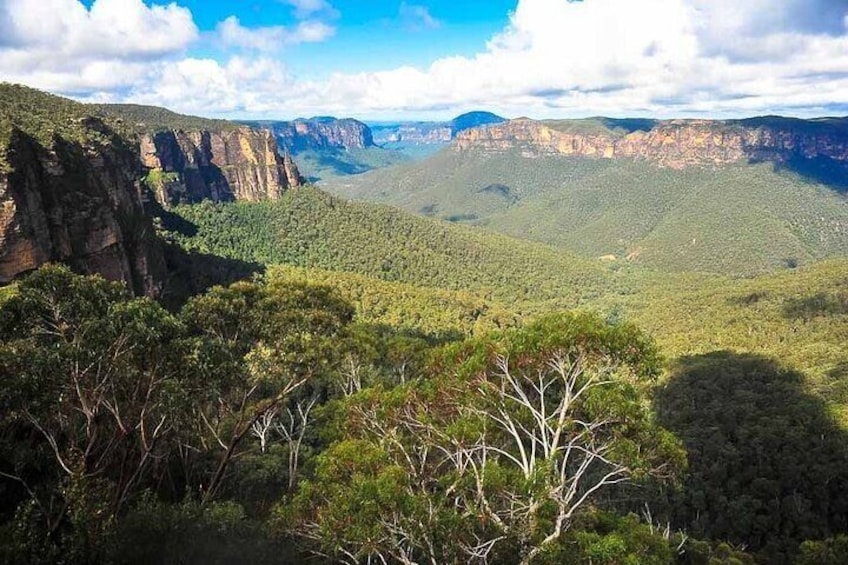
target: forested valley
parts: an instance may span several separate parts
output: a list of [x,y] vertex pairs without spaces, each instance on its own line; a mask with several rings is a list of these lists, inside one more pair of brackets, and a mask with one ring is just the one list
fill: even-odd
[[[417,216],[385,205],[349,201],[307,184],[270,132],[141,106],[85,105],[17,86],[0,85],[0,512],[0,562],[14,564],[229,563],[702,565],[757,564],[837,565],[848,562],[848,266],[844,251],[845,194],[767,165],[735,163],[721,174],[705,167],[686,172],[694,187],[706,179],[757,179],[756,201],[805,220],[774,223],[786,237],[769,255],[746,254],[768,234],[738,230],[746,194],[725,185],[738,199],[721,203],[742,210],[722,225],[708,251],[665,268],[681,249],[674,235],[657,263],[595,255],[602,247],[569,249],[548,238],[519,239],[454,220]],[[680,228],[681,210],[721,224],[722,210],[700,215],[709,186],[692,201],[677,194],[689,185],[683,172],[632,159],[614,163],[557,161],[568,174],[600,174],[599,195],[629,171],[664,179],[647,208],[686,205],[667,218]],[[586,233],[642,219],[638,206],[581,195],[606,212]],[[526,170],[555,157],[520,157]],[[636,199],[645,179],[620,189]]]

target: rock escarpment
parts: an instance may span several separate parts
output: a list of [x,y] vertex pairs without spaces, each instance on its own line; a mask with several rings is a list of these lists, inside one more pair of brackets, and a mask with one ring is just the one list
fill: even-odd
[[289,189],[300,186],[303,182],[296,166],[289,156],[280,156],[274,135],[270,131],[241,127],[222,131],[201,130],[188,132],[171,130],[145,134],[140,137],[139,150],[142,164],[150,170],[145,180],[158,201],[165,206],[209,200],[219,202],[277,200]]
[[604,158],[631,158],[650,161],[665,167],[681,169],[691,166],[722,165],[748,161],[764,161],[785,162],[795,159],[826,159],[848,164],[848,120],[829,119],[817,120],[801,120],[768,117],[746,120],[722,121],[698,120],[675,120],[654,122],[646,120],[582,120],[547,122],[522,119],[461,132],[455,143],[455,150],[479,149],[493,151],[520,149],[530,154],[554,154]]
[[4,283],[45,263],[61,261],[82,273],[98,273],[111,280],[123,281],[138,294],[158,295],[165,275],[165,263],[161,246],[156,239],[151,219],[144,212],[142,201],[141,169],[135,150],[98,119],[87,119],[80,127],[95,135],[84,141],[69,139],[57,134],[48,145],[16,127],[6,141],[3,172],[0,172],[0,283]]
[[445,144],[450,142],[462,132],[468,129],[493,124],[504,123],[506,119],[490,112],[476,111],[463,114],[448,122],[415,122],[374,126],[375,141],[379,143],[398,143],[402,142],[421,145],[440,144]]
[[271,132],[240,127],[233,123],[179,115],[159,108],[131,105],[86,105],[21,86],[0,83],[0,285],[49,262],[64,262],[80,273],[98,273],[111,280],[123,281],[137,294],[160,296],[172,267],[166,244],[156,234],[152,213],[159,213],[155,201],[164,206],[202,201],[273,200],[303,181],[290,155],[281,156]]
[[253,127],[267,128],[273,133],[277,140],[278,145],[287,152],[296,153],[309,150],[321,151],[326,150],[337,150],[364,149],[375,145],[371,129],[365,124],[355,119],[338,119],[330,117],[315,117],[308,119],[299,119],[292,121],[250,122],[244,122]]

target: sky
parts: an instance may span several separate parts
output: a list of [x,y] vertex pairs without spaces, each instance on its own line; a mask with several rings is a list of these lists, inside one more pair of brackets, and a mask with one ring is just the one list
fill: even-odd
[[803,116],[848,115],[848,0],[174,0],[0,0],[0,81],[20,83],[84,101],[151,103],[181,112],[212,117],[285,119],[316,115],[350,116],[368,120],[446,119],[469,110],[491,110],[507,117],[562,118],[601,115],[616,117],[738,117],[767,114]]

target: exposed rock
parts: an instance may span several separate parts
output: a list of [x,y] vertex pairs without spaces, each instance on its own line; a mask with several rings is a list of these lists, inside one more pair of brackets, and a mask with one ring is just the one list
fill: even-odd
[[448,122],[414,122],[376,126],[373,129],[376,143],[392,143],[403,142],[421,145],[449,143],[453,139],[461,132],[471,128],[493,124],[504,123],[506,119],[489,112],[476,111],[463,114]]
[[381,144],[386,143],[398,143],[402,142],[420,145],[441,144],[449,143],[452,139],[453,133],[449,125],[440,123],[407,123],[374,128],[376,142]]
[[147,180],[158,201],[165,206],[181,203],[193,203],[208,199],[216,202],[277,200],[288,189],[302,185],[302,179],[293,161],[289,158],[280,155],[273,134],[268,131],[243,127],[224,131],[168,131],[142,135],[139,142],[139,149],[144,166],[150,169]]
[[111,280],[125,281],[137,294],[158,295],[164,277],[165,266],[161,247],[155,237],[152,222],[143,210],[140,179],[142,171],[136,152],[100,122],[92,120],[87,127],[96,127],[105,139],[103,143],[86,145],[57,136],[49,148],[20,130],[14,130],[8,142],[6,155],[7,171],[0,174],[0,283],[4,283],[47,262],[60,261],[83,273],[98,273]]
[[652,123],[652,127],[630,131],[620,128],[589,128],[581,121],[548,123],[524,119],[514,120],[501,124],[467,130],[459,134],[455,143],[456,150],[479,149],[494,151],[503,151],[518,148],[531,154],[555,154],[607,158],[632,158],[651,161],[665,167],[680,169],[690,166],[724,165],[747,160],[784,162],[799,157],[806,159],[825,158],[848,163],[848,120],[798,120],[775,118],[760,118],[740,121],[675,120]]
[[273,132],[279,146],[288,152],[297,153],[307,150],[314,150],[318,151],[330,149],[362,149],[375,146],[371,130],[365,123],[352,119],[338,119],[330,117],[316,117],[308,119],[300,119],[292,121],[266,122],[247,122],[250,126],[265,128]]

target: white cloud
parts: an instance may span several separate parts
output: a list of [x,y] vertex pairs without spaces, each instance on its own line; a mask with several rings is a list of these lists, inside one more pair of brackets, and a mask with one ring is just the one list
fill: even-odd
[[336,33],[334,28],[322,22],[310,20],[300,22],[293,28],[288,28],[284,26],[272,26],[252,28],[243,27],[236,16],[231,16],[217,25],[216,29],[223,45],[228,48],[238,48],[269,52],[278,51],[287,45],[303,43],[324,41]]
[[77,0],[6,0],[6,26],[10,34],[12,46],[23,47],[30,51],[41,49],[50,50],[59,64],[65,58],[100,56],[128,58],[155,57],[181,50],[197,38],[198,32],[190,11],[175,4],[149,6],[140,0],[95,0],[89,10]]
[[199,36],[190,11],[175,4],[149,6],[140,0],[95,0],[89,10],[77,0],[6,0],[0,19],[4,37],[0,42],[0,79],[21,82],[50,90],[87,92],[123,89],[157,78],[151,71],[163,58],[181,53]]
[[[829,113],[834,108],[848,108],[848,7],[843,0],[528,0],[518,0],[507,27],[471,57],[446,57],[425,68],[404,67],[369,73],[339,72],[319,81],[293,78],[282,62],[270,56],[282,43],[326,40],[333,28],[310,18],[291,27],[245,28],[233,17],[218,28],[221,40],[243,56],[228,55],[219,61],[180,54],[198,33],[187,11],[174,5],[148,7],[139,0],[97,0],[90,11],[74,0],[6,0],[29,6],[25,22],[4,18],[0,9],[0,30],[13,32],[0,40],[0,77],[60,91],[93,92],[100,98],[162,104],[186,112],[278,117],[328,113],[372,117],[409,113],[441,117],[472,108],[487,108],[510,116],[629,115],[682,116],[697,114],[716,116],[777,112],[801,114]],[[327,3],[315,0],[286,0],[304,17],[315,14]],[[259,51],[260,57],[246,58],[248,51]],[[119,33],[128,37],[116,42]]]

